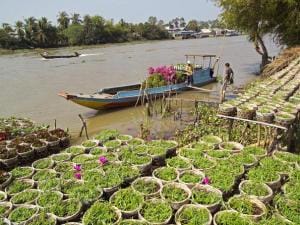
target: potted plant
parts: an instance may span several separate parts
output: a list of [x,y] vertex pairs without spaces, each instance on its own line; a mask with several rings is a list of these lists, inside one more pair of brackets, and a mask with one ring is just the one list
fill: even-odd
[[261,167],[251,169],[248,173],[247,176],[249,180],[253,180],[255,182],[261,182],[265,183],[270,187],[271,187],[273,191],[274,191],[281,187],[281,177],[277,172],[270,169]]
[[139,138],[134,138],[126,142],[126,144],[132,146],[136,146],[144,144],[144,140]]
[[213,224],[216,225],[241,225],[239,224],[248,225],[253,225],[255,224],[251,219],[244,215],[234,210],[223,210],[225,211],[220,211],[215,214],[213,220]]
[[247,170],[251,168],[256,165],[257,165],[258,161],[254,155],[242,152],[241,153],[233,155],[230,159],[241,165],[243,165],[246,170]]
[[162,167],[155,169],[152,174],[153,176],[154,177],[161,180],[163,183],[172,182],[173,182],[177,180],[179,176],[179,172],[174,168],[172,167]]
[[201,139],[203,142],[209,145],[215,147],[213,148],[217,148],[220,143],[222,143],[222,139],[220,137],[212,135],[205,135],[207,136],[203,136]]
[[290,221],[284,217],[277,213],[276,213],[271,216],[273,217],[265,218],[264,218],[258,222],[258,225],[272,225],[276,224],[281,225],[292,225],[296,224]]
[[213,150],[206,152],[207,157],[212,160],[223,159],[221,160],[226,160],[230,158],[232,154],[231,155],[231,151],[227,150]]
[[0,192],[0,202],[2,202],[6,201],[7,197],[7,194],[5,192],[1,191]]
[[11,172],[13,179],[27,179],[31,178],[35,171],[34,170],[32,167],[18,167],[14,169]]
[[65,152],[73,155],[74,156],[75,156],[86,153],[86,148],[83,146],[72,146],[70,147],[66,149],[65,148]]
[[233,153],[237,153],[241,151],[242,149],[243,151],[244,146],[241,144],[237,142],[224,142],[219,144],[219,148],[225,150],[229,150],[233,152]]
[[45,192],[42,192],[39,196],[36,202],[38,206],[43,207],[41,208],[46,208],[57,205],[59,203],[63,200],[63,194],[61,192],[57,191],[49,191]]
[[222,192],[219,190],[209,185],[205,185],[199,184],[194,187],[191,189],[192,196],[191,200],[192,204],[199,205],[203,206],[210,210],[211,213],[215,213],[219,208],[221,204],[222,200]]
[[280,151],[274,151],[273,153],[273,157],[278,160],[284,162],[282,163],[287,163],[293,166],[295,166],[295,165],[300,163],[300,157],[299,155],[288,152]]
[[265,148],[257,146],[246,146],[243,150],[244,153],[247,154],[252,154],[256,156],[258,160],[259,159],[260,159],[266,156],[267,156],[267,150]]
[[239,185],[239,190],[242,195],[246,195],[253,196],[257,198],[264,203],[267,203],[271,201],[273,197],[273,192],[271,188],[267,185],[264,183],[257,182],[249,180],[243,180]]
[[21,180],[15,180],[11,183],[5,189],[5,191],[7,194],[12,196],[18,193],[28,189],[33,188],[34,184],[34,181],[29,179],[23,179]]
[[132,189],[142,194],[147,198],[157,197],[159,194],[162,187],[162,183],[157,179],[150,177],[142,177],[137,179],[132,183],[131,187],[134,188]]
[[58,128],[53,130],[52,130],[49,132],[51,135],[56,137],[59,138],[60,142],[60,146],[63,148],[67,147],[68,145],[69,147],[70,142],[70,138],[71,138],[69,133],[68,132],[63,130],[63,129]]
[[57,148],[61,147],[60,146],[60,144],[59,146],[60,142],[59,138],[55,137],[56,136],[49,135],[45,140],[47,144],[51,149],[51,150]]
[[16,150],[21,159],[25,161],[30,160],[32,160],[34,157],[34,151],[31,147],[30,145],[24,144],[19,144],[21,145],[17,145]]
[[72,160],[73,163],[80,164],[84,164],[86,162],[91,161],[96,159],[96,157],[90,154],[83,154],[75,156]]
[[218,189],[222,191],[225,196],[232,192],[234,186],[236,181],[236,176],[233,174],[227,171],[223,171],[219,169],[221,168],[212,168],[214,169],[207,170],[205,174],[208,178],[209,176],[211,186]]
[[203,157],[197,157],[196,159],[192,160],[193,167],[198,170],[202,171],[204,170],[208,170],[216,166],[216,161],[213,159],[211,157],[211,159],[201,156]]
[[292,124],[295,120],[296,119],[295,115],[293,115],[289,113],[284,112],[280,112],[276,114],[275,115],[275,122],[280,125],[284,126],[288,126]]
[[164,225],[169,223],[172,217],[172,209],[170,205],[166,202],[162,200],[156,199],[153,199],[145,201],[142,207],[139,211],[139,218],[144,221],[151,224]]
[[38,214],[33,217],[24,224],[25,225],[39,225],[43,224],[52,225],[56,225],[57,223],[56,219],[53,215],[45,213],[46,212],[42,212]]
[[13,207],[12,203],[8,202],[0,202],[0,218],[2,217],[6,217],[11,211]]
[[8,219],[4,218],[1,218],[0,216],[0,224],[3,225],[11,225],[11,223]]
[[47,211],[48,211],[54,215],[57,219],[58,222],[64,222],[74,220],[78,218],[80,214],[82,209],[82,205],[80,201],[76,199],[68,199],[57,203],[58,204],[52,205],[47,207]]
[[32,164],[32,168],[34,168],[36,170],[49,169],[53,168],[54,164],[54,161],[50,158],[43,158],[45,159],[40,159],[33,162]]
[[55,161],[55,162],[68,161],[72,158],[72,155],[68,153],[58,153],[60,154],[55,154],[51,156],[51,159]]
[[295,181],[291,179],[291,180],[284,184],[281,189],[286,197],[291,200],[300,201],[300,195],[299,193],[300,183],[299,181]]
[[75,164],[69,161],[63,162],[65,161],[58,161],[55,166],[54,169],[57,173],[64,173],[62,172],[73,170],[74,165]]
[[164,185],[160,192],[161,197],[171,204],[171,205],[174,210],[178,210],[182,205],[189,203],[191,195],[191,191],[190,190],[186,185],[174,182],[172,182]]
[[13,196],[10,200],[11,203],[15,206],[17,206],[23,204],[34,204],[36,199],[39,197],[40,191],[39,191],[35,189],[28,189],[30,190],[25,190]]
[[204,151],[202,150],[197,149],[190,147],[183,147],[181,148],[180,148],[178,152],[178,156],[180,156],[188,160],[192,160],[191,161],[204,156]]
[[212,216],[208,209],[202,206],[198,205],[197,205],[188,204],[183,206],[176,212],[175,217],[175,219],[176,225],[188,225],[186,224],[193,225],[210,225],[212,222]]
[[154,147],[150,146],[147,148],[147,152],[152,158],[153,162],[157,165],[163,165],[165,161],[167,150],[166,148],[162,147]]
[[130,183],[134,180],[139,176],[140,176],[140,172],[138,168],[134,166],[126,165],[119,163],[115,163],[113,164],[105,165],[103,168],[106,174],[118,174],[119,177],[120,175],[120,179],[123,180],[124,183]]
[[122,144],[124,144],[129,141],[133,139],[134,138],[130,135],[120,135],[116,138],[122,142]]
[[43,169],[45,170],[40,170],[35,173],[32,178],[34,181],[38,181],[47,180],[52,178],[56,178],[57,176],[57,174],[55,170],[51,169]]
[[102,131],[94,137],[94,139],[99,141],[99,142],[103,144],[104,142],[115,139],[116,137],[120,135],[118,131],[116,130],[104,130]]
[[277,195],[274,199],[275,205],[276,210],[284,217],[295,224],[299,224],[300,223],[299,212],[299,201],[295,201],[287,199],[286,197],[281,195]]
[[105,202],[102,202],[98,201],[93,204],[85,213],[82,220],[83,221],[83,225],[90,225],[101,224],[106,224],[117,225],[121,219],[121,212],[109,203]]
[[87,140],[83,142],[82,141],[82,146],[88,151],[93,148],[98,146],[98,142],[95,140]]
[[123,181],[121,176],[119,174],[113,173],[106,173],[106,174],[102,176],[99,178],[99,182],[97,185],[98,187],[103,188],[104,193],[105,193],[108,195],[110,195],[116,191],[120,186]]
[[268,123],[272,123],[274,119],[274,113],[275,115],[274,108],[275,107],[262,106],[264,107],[259,107],[259,108],[256,112],[256,118],[259,122],[260,121]]
[[72,198],[80,200],[84,206],[88,206],[90,205],[101,197],[103,193],[101,189],[94,185],[92,185],[89,183],[78,182],[74,182],[66,188],[67,187],[63,186],[62,191],[70,198]]
[[105,152],[106,154],[106,148],[102,147],[98,147],[100,146],[93,148],[90,150],[90,154],[97,156],[100,156],[104,154]]
[[179,171],[181,171],[191,169],[191,163],[187,160],[179,156],[175,156],[177,157],[170,158],[166,160],[166,163],[168,167],[171,167],[175,168]]
[[179,182],[184,184],[188,186],[189,188],[193,188],[196,184],[201,183],[205,176],[203,172],[195,170],[188,170],[180,173],[179,178]]
[[235,210],[247,216],[252,219],[257,220],[258,220],[263,217],[267,213],[267,209],[265,205],[260,201],[256,198],[249,196],[236,195],[236,196],[231,197],[228,202],[229,208]]
[[126,150],[128,151],[124,151],[120,154],[119,159],[125,163],[129,163],[128,164],[137,166],[140,169],[141,173],[147,173],[151,168],[152,160],[151,156],[147,155],[140,156],[133,153],[133,152]]
[[5,150],[7,151],[3,154],[2,155],[0,159],[0,163],[1,161],[3,165],[4,164],[7,168],[12,168],[19,164],[18,155],[16,149],[11,149],[13,150]]
[[254,118],[255,112],[255,107],[253,105],[245,103],[246,104],[239,105],[237,108],[237,117],[241,118],[246,119],[252,120]]
[[265,168],[269,170],[272,170],[280,174],[283,178],[288,177],[291,171],[292,171],[292,167],[287,163],[279,160],[277,160],[271,157],[267,157],[261,160],[260,161],[260,165]]
[[103,144],[103,146],[108,150],[106,151],[110,151],[117,150],[122,144],[123,143],[119,140],[110,140],[112,141],[108,141]]
[[22,224],[30,220],[38,213],[39,209],[39,208],[33,205],[23,205],[17,208],[16,208],[10,212],[8,219],[14,224]]
[[147,145],[151,147],[158,147],[166,149],[166,153],[167,157],[175,155],[176,151],[177,146],[178,148],[178,143],[176,141],[168,140],[153,140],[147,143]]
[[47,147],[47,143],[44,141],[38,140],[38,139],[34,141],[31,145],[31,147],[35,152],[38,156],[42,157],[47,155],[48,154]]
[[237,110],[236,106],[226,103],[221,103],[223,104],[219,105],[218,113],[222,115],[229,116],[235,116],[237,112]]
[[137,215],[139,209],[141,208],[144,201],[144,198],[142,194],[136,191],[135,192],[132,188],[128,188],[126,189],[122,189],[116,192],[111,196],[109,200],[112,205],[113,205],[121,211],[124,217],[129,217]]

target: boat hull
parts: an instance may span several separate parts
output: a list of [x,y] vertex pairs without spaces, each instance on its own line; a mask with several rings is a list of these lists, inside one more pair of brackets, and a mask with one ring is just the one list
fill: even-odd
[[[59,95],[79,105],[90,108],[96,110],[100,110],[117,108],[126,107],[134,105],[141,103],[142,99],[146,100],[152,97],[158,98],[191,89],[192,87],[185,83],[181,83],[179,84],[174,84],[160,87],[152,88],[141,90],[139,85],[132,85],[128,86],[105,89],[97,93],[91,95],[77,94],[60,93]],[[194,81],[193,86],[199,87],[216,81],[216,78],[212,78],[210,75],[210,70],[208,69],[206,70],[200,70],[194,74]],[[103,97],[103,95],[108,95],[108,97]]]

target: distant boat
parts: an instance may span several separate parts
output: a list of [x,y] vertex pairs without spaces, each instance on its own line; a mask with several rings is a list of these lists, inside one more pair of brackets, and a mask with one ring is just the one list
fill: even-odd
[[40,54],[43,58],[48,59],[52,59],[67,58],[71,58],[78,57],[82,54],[80,54],[76,52],[72,55],[52,55],[52,56],[47,54],[47,53]]
[[[165,95],[172,94],[178,92],[188,90],[193,88],[185,82],[181,83],[173,84],[157,87],[144,89],[141,89],[141,84],[137,84],[126,86],[122,86],[110,88],[106,88],[99,91],[93,94],[73,94],[64,92],[57,94],[64,98],[82,106],[97,110],[125,107],[134,105],[140,100],[144,97],[147,99],[151,97],[161,97]],[[195,58],[200,56],[204,58],[210,58],[209,62],[209,66],[205,68],[195,68],[193,76],[193,86],[202,86],[216,81],[216,77],[212,77],[211,58],[217,56],[213,55],[186,55],[187,57],[191,56]]]

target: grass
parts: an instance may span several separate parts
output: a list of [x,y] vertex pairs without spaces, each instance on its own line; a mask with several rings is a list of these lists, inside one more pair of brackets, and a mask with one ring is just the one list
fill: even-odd
[[138,192],[135,191],[130,188],[126,188],[128,189],[123,189],[116,192],[110,200],[111,204],[112,204],[116,207],[122,211],[133,211],[138,209],[142,204],[144,199],[143,200],[143,195]]
[[175,186],[176,185],[170,184],[168,184],[164,186],[161,193],[162,193],[162,195],[167,201],[174,202],[181,202],[185,200],[189,197],[188,193],[183,188]]
[[157,181],[153,180],[147,180],[139,179],[132,185],[134,189],[135,190],[145,195],[149,195],[158,192],[160,186]]
[[177,179],[177,176],[178,174],[176,169],[172,167],[163,167],[156,169],[154,172],[155,177],[156,177],[165,181],[173,181]]
[[194,204],[209,205],[215,204],[221,201],[222,199],[222,195],[219,195],[221,194],[209,190],[204,188],[193,188],[192,191],[192,201]]
[[198,208],[194,206],[186,206],[188,207],[184,207],[182,211],[178,214],[177,222],[178,222],[183,225],[203,225],[208,224],[208,223],[210,220],[210,212],[205,208]]
[[171,206],[167,203],[163,201],[159,200],[154,200],[156,201],[149,201],[145,202],[141,210],[140,211],[141,214],[146,221],[150,223],[162,223],[167,221],[172,215],[172,210]]

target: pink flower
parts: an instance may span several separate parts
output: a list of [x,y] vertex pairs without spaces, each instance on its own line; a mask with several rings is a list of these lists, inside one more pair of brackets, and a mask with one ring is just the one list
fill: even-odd
[[79,173],[75,173],[75,175],[74,175],[76,179],[81,180],[81,174]]
[[102,156],[99,157],[99,162],[103,165],[107,163],[108,161],[108,159],[106,157]]
[[206,177],[202,180],[202,184],[207,185],[211,184],[210,183],[210,179],[207,177]]
[[73,167],[73,169],[77,171],[81,171],[81,165],[79,164],[75,164]]
[[150,75],[154,73],[155,71],[156,70],[152,67],[151,66],[148,70],[148,71]]

